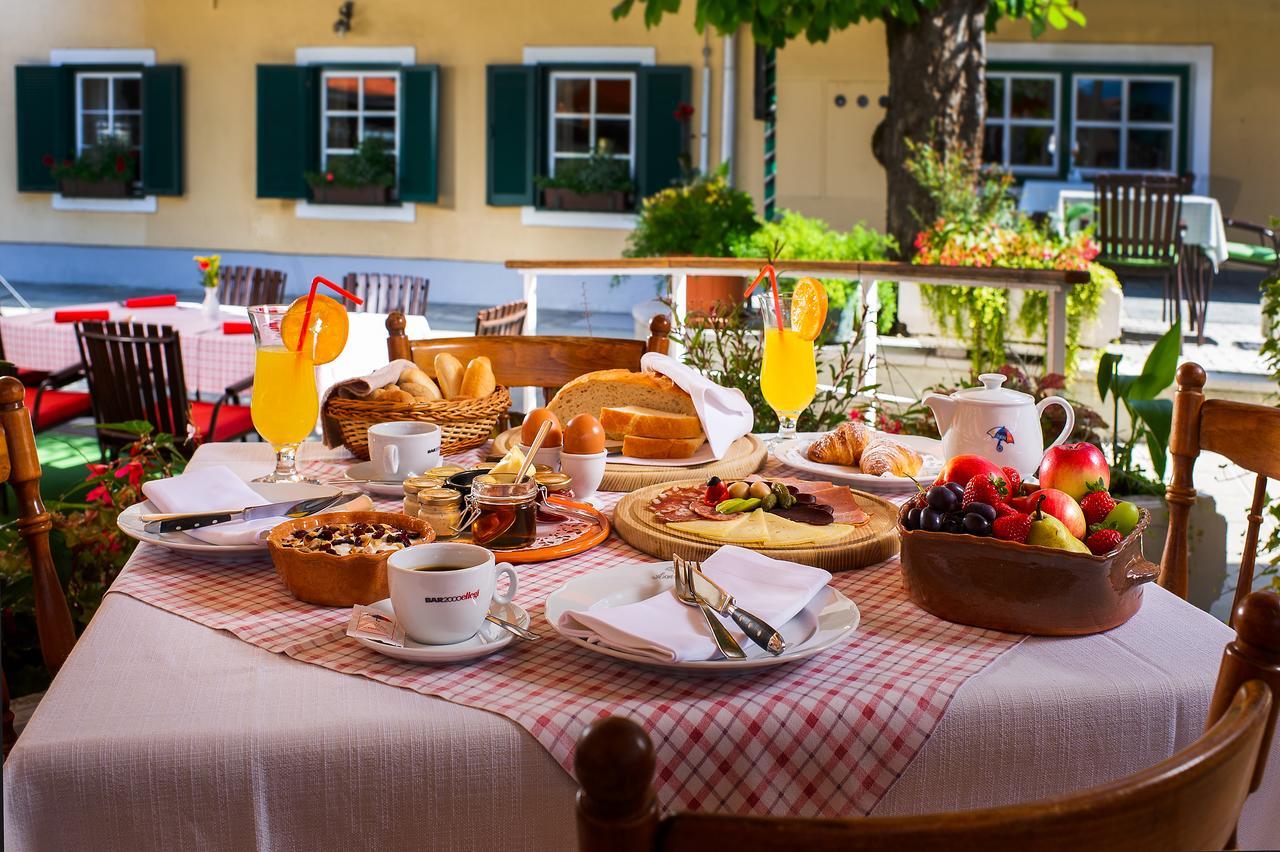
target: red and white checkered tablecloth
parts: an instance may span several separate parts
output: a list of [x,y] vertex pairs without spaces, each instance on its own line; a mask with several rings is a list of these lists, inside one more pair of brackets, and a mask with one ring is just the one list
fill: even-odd
[[[850,641],[808,661],[737,677],[679,676],[594,655],[559,637],[545,621],[543,601],[560,585],[581,574],[634,561],[654,561],[613,536],[601,546],[572,558],[520,567],[521,601],[544,639],[535,643],[516,643],[492,656],[460,666],[424,667],[396,661],[364,648],[343,635],[350,611],[300,604],[282,588],[266,556],[241,563],[202,560],[142,543],[111,589],[293,659],[495,712],[520,724],[569,772],[575,742],[586,723],[606,715],[627,715],[645,726],[656,746],[658,791],[662,807],[747,814],[842,816],[867,814],[919,752],[962,684],[1023,640],[1020,636],[942,622],[911,604],[903,592],[896,558],[867,569],[836,574],[831,584],[858,604],[863,620]],[[335,473],[338,465],[313,461],[312,471]],[[772,461],[768,474],[801,475]]]

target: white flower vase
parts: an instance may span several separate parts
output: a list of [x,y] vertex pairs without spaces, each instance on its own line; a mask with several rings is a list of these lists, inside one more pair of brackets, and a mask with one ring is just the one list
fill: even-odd
[[204,317],[210,320],[216,320],[220,318],[220,306],[217,295],[217,288],[208,286],[205,290],[205,296],[202,305],[202,310]]

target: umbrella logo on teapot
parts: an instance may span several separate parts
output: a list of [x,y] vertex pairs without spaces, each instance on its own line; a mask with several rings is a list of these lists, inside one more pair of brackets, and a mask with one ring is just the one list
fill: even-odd
[[1006,427],[998,426],[987,431],[986,434],[996,441],[996,448],[997,452],[1003,452],[1006,444],[1015,444],[1014,436]]

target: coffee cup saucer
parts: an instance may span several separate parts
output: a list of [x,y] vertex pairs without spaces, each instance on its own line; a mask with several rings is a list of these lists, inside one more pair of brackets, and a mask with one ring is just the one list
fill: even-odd
[[[401,660],[422,664],[446,664],[465,661],[489,655],[507,647],[515,640],[515,636],[498,625],[485,621],[477,634],[461,642],[445,645],[421,644],[406,636],[404,648],[391,646],[374,640],[356,637],[355,641],[374,651]],[[515,603],[495,604],[489,610],[493,615],[526,628],[530,627],[530,617],[522,607]],[[391,599],[387,598],[370,605],[370,608],[388,615],[395,615]]]
[[375,466],[372,462],[360,462],[350,465],[344,472],[345,478],[352,481],[353,485],[371,494],[386,497],[402,497],[404,492],[402,484],[404,477],[395,477],[380,482]]

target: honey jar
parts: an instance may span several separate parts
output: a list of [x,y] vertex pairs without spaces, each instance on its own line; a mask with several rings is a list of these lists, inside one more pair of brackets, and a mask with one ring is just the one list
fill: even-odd
[[479,477],[472,483],[467,516],[463,523],[469,522],[471,537],[475,544],[495,550],[510,550],[528,547],[535,541],[537,532],[537,500],[540,490],[537,482],[529,478],[516,484],[511,473]]

